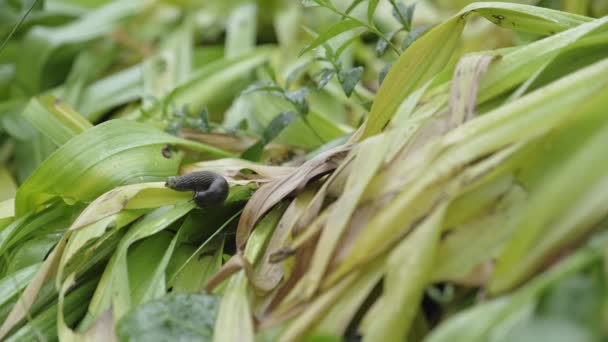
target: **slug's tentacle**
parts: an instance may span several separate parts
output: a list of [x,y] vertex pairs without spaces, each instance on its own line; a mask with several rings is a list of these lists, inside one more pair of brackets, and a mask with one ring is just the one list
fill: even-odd
[[228,195],[229,191],[229,187],[225,178],[218,174],[210,171],[198,171],[176,177],[170,177],[167,179],[166,186],[177,191],[194,191],[193,201],[201,208],[210,207],[220,205],[224,202]]

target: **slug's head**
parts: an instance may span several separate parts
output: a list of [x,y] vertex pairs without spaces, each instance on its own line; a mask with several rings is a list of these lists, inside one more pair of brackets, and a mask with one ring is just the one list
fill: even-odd
[[166,181],[165,186],[169,188],[174,189],[177,187],[178,179],[179,178],[174,176],[172,177],[168,177]]

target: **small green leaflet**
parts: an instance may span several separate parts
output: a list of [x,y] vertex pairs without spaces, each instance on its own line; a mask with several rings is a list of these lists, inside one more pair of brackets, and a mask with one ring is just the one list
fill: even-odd
[[261,139],[257,141],[254,145],[250,147],[244,152],[241,157],[248,160],[256,161],[260,159],[263,151],[264,146],[266,145],[279,135],[282,130],[288,126],[292,122],[298,118],[298,115],[292,112],[282,112],[273,119],[266,128]]
[[341,70],[338,74],[338,78],[346,95],[350,97],[356,86],[362,76],[364,71],[363,67],[359,66],[351,69]]

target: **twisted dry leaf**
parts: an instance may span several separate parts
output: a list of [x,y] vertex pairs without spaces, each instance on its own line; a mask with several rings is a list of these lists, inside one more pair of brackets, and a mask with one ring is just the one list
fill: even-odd
[[263,185],[251,198],[245,207],[242,215],[240,219],[236,234],[236,243],[239,250],[243,251],[250,234],[256,222],[275,205],[285,198],[303,189],[310,180],[328,173],[337,168],[341,163],[351,149],[353,145],[343,145],[321,154],[296,169],[290,174]]

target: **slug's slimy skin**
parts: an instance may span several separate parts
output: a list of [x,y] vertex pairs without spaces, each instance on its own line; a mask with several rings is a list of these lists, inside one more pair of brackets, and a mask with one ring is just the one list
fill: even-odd
[[199,207],[204,208],[216,206],[223,204],[227,197],[229,192],[229,187],[227,182],[224,177],[216,173],[209,171],[198,171],[176,177],[169,177],[166,182],[166,186],[177,191],[193,191],[194,195],[193,200]]

